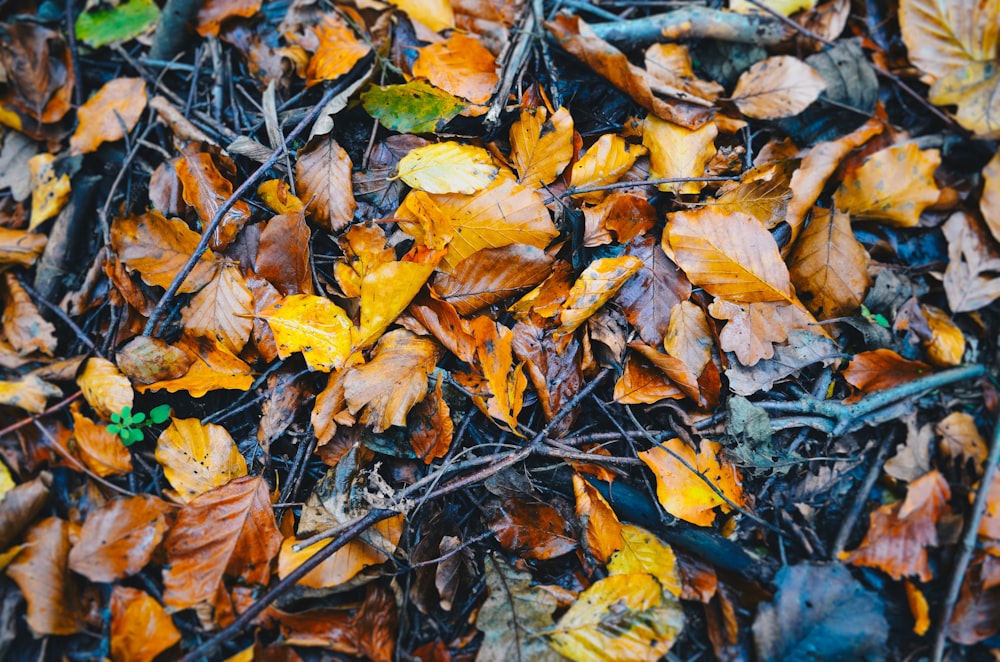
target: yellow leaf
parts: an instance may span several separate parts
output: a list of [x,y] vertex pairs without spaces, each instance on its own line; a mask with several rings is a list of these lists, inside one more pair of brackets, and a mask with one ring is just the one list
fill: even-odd
[[86,401],[95,411],[102,420],[109,421],[111,413],[120,413],[124,407],[132,407],[134,395],[130,381],[120,373],[115,365],[106,359],[92,356],[87,362],[83,371],[77,379],[77,383],[80,388]]
[[715,296],[738,302],[785,301],[791,303],[795,302],[787,269],[772,235],[753,217],[739,212],[723,215],[710,208],[689,212],[678,212],[669,215],[667,229],[663,236],[664,248],[684,271],[692,283],[703,288]]
[[43,252],[49,238],[44,234],[28,232],[24,230],[14,230],[6,228],[0,228],[0,265],[13,264],[27,267],[32,265]]
[[[200,240],[200,236],[179,219],[168,219],[156,210],[137,216],[118,217],[111,226],[111,240],[112,246],[119,259],[132,271],[138,271],[144,282],[150,285],[168,288],[176,275],[193,253]],[[218,267],[212,250],[206,250],[180,288],[178,293],[190,293],[198,290],[213,278]]]
[[622,546],[612,557],[607,565],[610,575],[624,575],[644,573],[649,574],[657,579],[662,589],[677,598],[681,595],[682,588],[681,579],[678,572],[676,558],[672,548],[650,532],[638,526],[626,523],[621,525]]
[[483,148],[450,141],[415,148],[408,153],[398,163],[398,177],[412,188],[438,194],[453,193],[472,194],[487,186],[496,178],[498,171],[489,153]]
[[[598,139],[572,167],[571,182],[574,189],[614,183],[632,167],[637,159],[648,151],[646,147],[628,143],[624,138],[613,134],[605,134]],[[575,196],[587,202],[597,202],[606,195],[604,191],[589,192]]]
[[48,153],[41,153],[29,158],[28,165],[30,174],[32,197],[31,213],[28,231],[33,230],[50,218],[55,217],[68,201],[71,191],[70,177],[66,174],[58,174],[55,164],[57,157]]
[[277,214],[283,214],[292,213],[305,210],[301,199],[291,193],[290,187],[285,181],[275,179],[265,181],[258,186],[257,193],[263,202]]
[[186,362],[189,366],[181,377],[163,379],[147,384],[140,384],[135,387],[140,392],[165,390],[171,393],[186,391],[194,398],[200,398],[210,391],[225,389],[245,391],[250,388],[254,380],[249,366],[223,346],[215,337],[195,336],[186,331],[180,342],[174,347],[184,352],[189,360],[181,360],[181,366]]
[[575,472],[572,477],[576,505],[576,514],[584,530],[586,547],[591,554],[599,561],[605,563],[623,547],[622,530],[623,526],[611,507],[595,487]]
[[33,414],[41,414],[45,409],[48,397],[62,397],[62,391],[57,387],[44,381],[35,375],[28,375],[18,381],[0,381],[0,404],[16,407]]
[[[383,563],[389,558],[385,552],[392,552],[392,549],[380,550],[359,539],[354,539],[335,552],[318,566],[299,580],[298,584],[312,588],[327,588],[339,586],[349,581],[366,568]],[[277,570],[279,578],[283,578],[309,558],[329,544],[329,540],[320,541],[307,546],[296,552],[293,547],[298,541],[294,536],[284,539],[279,552]],[[381,540],[396,545],[401,535],[403,515],[401,514],[376,524],[373,528],[381,535]]]
[[659,94],[710,108],[725,90],[719,83],[698,79],[693,69],[689,52],[686,46],[673,43],[654,43],[645,52],[645,67],[651,78],[651,87]]
[[960,69],[951,72],[934,83],[928,92],[928,99],[933,103],[940,106],[957,105],[955,119],[960,125],[974,133],[978,138],[993,139],[1000,138],[1000,120],[996,116],[997,99],[1000,95],[1000,58],[985,62],[972,62]]
[[513,433],[523,437],[517,428],[517,417],[523,405],[523,393],[528,381],[523,373],[523,365],[514,366],[513,353],[513,334],[510,329],[484,316],[480,316],[472,321],[471,328],[477,344],[476,353],[492,394],[487,403],[487,409],[490,415],[505,422]]
[[341,367],[351,352],[353,339],[353,326],[345,311],[328,299],[313,295],[296,294],[286,297],[261,311],[258,316],[267,321],[275,337],[280,357],[285,358],[295,352],[301,352],[311,370],[330,371]]
[[584,591],[558,622],[553,633],[549,635],[553,648],[567,658],[580,662],[616,662],[622,660],[654,662],[666,654],[683,628],[683,611],[678,601],[665,596],[658,581],[652,575],[640,573],[609,576],[594,583]]
[[574,124],[569,112],[562,106],[550,117],[544,106],[540,106],[531,110],[523,110],[518,121],[511,126],[509,137],[511,145],[511,159],[519,174],[519,181],[525,185],[536,186],[552,183],[569,163],[573,155],[573,136]]
[[801,234],[788,258],[787,263],[791,277],[797,291],[807,307],[821,320],[852,315],[859,310],[870,283],[867,270],[870,259],[868,253],[854,235],[848,214],[837,210],[833,211],[816,207],[808,226]]
[[246,344],[253,326],[253,297],[237,264],[228,263],[221,268],[214,279],[192,297],[191,301],[181,312],[183,326],[197,335],[216,337],[232,353],[239,354]]
[[591,263],[581,274],[572,287],[560,310],[560,325],[556,332],[559,335],[570,334],[595,313],[644,265],[641,259],[627,255],[613,258],[600,258]]
[[941,160],[939,150],[922,150],[913,142],[902,145],[896,145],[882,150],[868,157],[860,168],[848,174],[835,194],[834,201],[836,207],[848,211],[853,219],[876,220],[900,227],[911,227],[917,225],[921,214],[927,206],[937,201],[940,193],[932,177]]
[[705,367],[711,359],[712,339],[713,335],[704,312],[701,307],[690,301],[681,301],[671,309],[667,332],[664,338],[664,348],[667,354],[681,360],[696,376],[701,375]]
[[375,342],[378,338],[408,305],[434,271],[434,264],[409,262],[388,262],[378,266],[364,276],[361,283],[361,316],[358,348],[363,348]]
[[70,140],[70,153],[75,155],[94,152],[103,142],[112,142],[122,139],[127,131],[132,131],[145,109],[147,97],[144,81],[140,78],[116,78],[107,83],[77,110],[78,126]]
[[440,356],[440,348],[434,340],[416,335],[406,330],[398,329],[385,334],[374,348],[371,360],[367,364],[352,367],[345,378],[344,393],[351,413],[356,414],[360,411],[359,421],[372,427],[375,432],[382,432],[393,426],[406,426],[406,414],[414,405],[426,396],[428,376],[434,369]]
[[[646,117],[643,133],[643,145],[649,150],[650,162],[650,177],[655,179],[670,178],[703,177],[705,173],[705,167],[716,154],[714,141],[718,133],[718,128],[714,122],[709,122],[697,129],[691,130],[675,124],[661,120],[652,114]],[[685,194],[698,194],[704,186],[705,182],[685,182],[681,183],[667,183],[658,185],[659,190]]]
[[[799,11],[813,9],[816,4],[816,0],[761,0],[761,4],[787,17]],[[746,0],[730,0],[729,7],[731,11],[742,13],[763,12],[760,8],[752,4]]]
[[731,510],[731,506],[696,473],[700,474],[733,503],[741,506],[743,499],[740,474],[734,466],[719,457],[721,444],[703,439],[698,454],[681,440],[676,438],[638,454],[654,473],[657,483],[657,498],[668,513],[686,521],[701,526],[710,526],[715,518],[715,508],[720,505],[724,513]]
[[398,7],[412,18],[419,21],[436,33],[455,26],[455,17],[449,0],[389,0],[390,3]]
[[914,620],[913,632],[919,636],[923,636],[927,631],[931,624],[928,601],[922,592],[909,580],[909,579],[905,579],[904,585],[908,603],[910,607]]
[[932,334],[930,340],[925,342],[925,348],[929,362],[933,365],[940,367],[950,367],[959,365],[962,361],[966,344],[964,335],[961,330],[944,311],[936,307],[925,304],[920,305]]
[[5,496],[15,485],[9,469],[6,464],[0,461],[0,502],[2,502]]
[[173,419],[169,427],[161,433],[156,446],[155,457],[164,470],[164,475],[181,500],[187,503],[196,497],[226,483],[235,478],[247,475],[246,463],[228,432],[221,426],[210,424],[204,425],[197,419]]
[[826,83],[822,76],[803,61],[791,56],[775,56],[756,63],[741,75],[732,96],[732,100],[744,115],[756,119],[777,119],[797,115],[815,101],[826,87]]

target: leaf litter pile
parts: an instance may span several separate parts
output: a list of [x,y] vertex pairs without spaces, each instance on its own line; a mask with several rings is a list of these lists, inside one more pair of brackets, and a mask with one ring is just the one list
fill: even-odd
[[1000,3],[977,1],[732,0],[725,3],[359,0],[117,2],[0,3],[0,253],[3,305],[0,345],[0,658],[152,660],[156,659],[585,660],[993,659],[1000,651],[1000,478],[995,478],[1000,254]]

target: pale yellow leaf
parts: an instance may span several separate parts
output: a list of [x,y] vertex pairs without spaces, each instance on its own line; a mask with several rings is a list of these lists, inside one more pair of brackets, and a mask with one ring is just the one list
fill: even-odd
[[427,263],[403,262],[388,262],[378,266],[364,276],[361,283],[361,316],[358,348],[364,348],[375,342],[378,338],[409,304],[433,272],[435,265]]
[[175,419],[159,437],[156,448],[155,457],[164,470],[164,475],[181,500],[187,503],[196,497],[228,482],[234,478],[247,475],[246,463],[230,435],[223,427],[212,424],[203,424],[197,419]]
[[45,410],[47,399],[51,397],[62,397],[62,391],[57,387],[44,381],[35,375],[28,375],[17,381],[0,381],[0,404],[16,407],[33,414],[40,414]]
[[677,566],[676,558],[672,548],[646,529],[632,524],[621,524],[622,547],[612,556],[606,567],[611,575],[625,575],[637,573],[646,573],[656,577],[662,588],[676,598],[680,597],[682,585]]
[[31,157],[28,162],[32,192],[31,213],[28,230],[31,231],[60,212],[68,201],[71,191],[71,185],[69,175],[65,173],[59,173],[56,164],[56,157],[52,154],[46,152]]
[[258,316],[267,321],[275,337],[280,358],[286,358],[294,352],[302,352],[309,369],[327,372],[341,367],[351,352],[353,340],[353,325],[344,310],[328,299],[313,295],[298,294],[286,297],[261,311]]
[[408,153],[398,163],[398,177],[412,188],[438,194],[453,193],[472,194],[490,184],[496,177],[498,170],[488,152],[480,147],[448,141],[415,148]]
[[986,62],[997,58],[1000,44],[1000,3],[990,0],[900,0],[899,5],[899,16],[900,28],[910,61],[926,73],[935,78],[941,78],[974,62]]
[[389,0],[390,3],[398,7],[412,18],[419,21],[436,33],[455,26],[455,16],[449,0]]
[[[700,177],[705,177],[705,167],[716,153],[714,141],[719,132],[715,122],[709,122],[694,131],[660,119],[650,114],[646,119],[643,131],[643,145],[649,150],[650,166],[650,177],[654,179]],[[704,182],[659,183],[658,190],[686,194],[698,194],[705,185]]]
[[223,343],[225,347],[235,354],[239,354],[246,344],[253,326],[253,297],[238,266],[232,263],[227,263],[218,272],[215,278],[193,296],[190,302],[181,312],[182,321],[185,328],[200,336],[213,336]]
[[[759,0],[761,4],[787,17],[800,11],[813,9],[816,4],[816,0]],[[731,11],[742,13],[763,12],[760,8],[746,0],[730,0],[729,7]]]
[[797,115],[815,101],[826,87],[826,83],[822,76],[803,61],[791,56],[774,56],[758,62],[740,76],[731,99],[745,116],[757,119],[777,119]]
[[664,338],[664,348],[667,354],[682,360],[695,376],[700,375],[710,360],[713,334],[709,326],[707,317],[701,307],[691,301],[687,300],[678,303],[671,309],[667,332]]
[[571,333],[606,303],[619,289],[630,278],[643,266],[642,260],[634,256],[621,256],[610,258],[600,258],[589,264],[574,284],[560,310],[560,325],[556,333],[562,335]]

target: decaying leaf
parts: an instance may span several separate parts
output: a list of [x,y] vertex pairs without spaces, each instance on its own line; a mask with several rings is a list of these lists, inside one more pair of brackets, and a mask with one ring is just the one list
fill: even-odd
[[989,236],[969,213],[959,211],[952,215],[941,228],[948,243],[948,263],[944,276],[944,287],[951,310],[956,313],[978,310],[1000,297],[1000,278],[995,276],[1000,269],[1000,253],[993,245]]
[[776,119],[799,114],[817,99],[826,87],[826,82],[820,74],[800,60],[791,56],[773,56],[755,64],[741,76],[732,95],[732,100],[744,115],[756,119]]
[[79,631],[82,625],[82,617],[76,580],[69,570],[68,557],[71,548],[70,537],[71,523],[53,516],[36,523],[27,533],[24,548],[6,568],[7,575],[17,584],[27,601],[27,621],[34,635],[68,635]]
[[253,297],[238,267],[233,264],[225,264],[220,268],[215,277],[193,296],[189,304],[182,310],[181,315],[184,326],[196,335],[216,337],[228,350],[238,355],[246,344],[253,326]]
[[134,128],[146,106],[145,82],[140,78],[117,78],[108,82],[94,95],[77,110],[78,126],[70,141],[70,151],[74,154],[85,154],[95,151],[102,143],[120,140],[126,133]]
[[[138,271],[144,282],[167,289],[179,271],[192,255],[200,239],[199,235],[178,219],[168,219],[155,210],[141,215],[120,217],[111,226],[111,244],[119,259],[132,271]],[[195,292],[212,279],[218,266],[215,262],[213,253],[210,249],[197,261],[193,270],[180,287],[179,293]]]
[[163,466],[165,476],[183,502],[190,503],[194,498],[236,478],[247,475],[246,463],[228,432],[223,427],[212,424],[203,424],[197,419],[173,419],[169,427],[163,431],[158,440],[155,453],[157,461]]
[[908,227],[916,225],[924,208],[938,200],[939,191],[932,177],[941,161],[939,150],[921,150],[914,142],[902,145],[896,145],[880,151],[869,157],[861,167],[846,176],[835,196],[835,205],[851,214],[854,219],[881,221],[895,226]]
[[[182,185],[183,199],[196,210],[201,221],[206,224],[212,221],[223,205],[232,196],[233,190],[232,182],[224,176],[210,154],[203,152],[186,154],[174,164]],[[221,222],[213,233],[210,245],[214,250],[221,250],[231,244],[250,217],[250,207],[244,200],[238,200],[223,214]]]
[[845,380],[852,385],[866,393],[887,388],[931,374],[934,370],[931,366],[923,362],[904,359],[895,352],[887,349],[879,349],[856,354],[843,373]]
[[485,576],[489,594],[479,611],[476,620],[476,626],[485,636],[477,658],[478,662],[506,662],[513,659],[534,660],[541,662],[554,662],[561,657],[550,648],[540,633],[552,627],[553,621],[552,615],[557,606],[556,597],[543,589],[531,586],[531,574],[512,568],[498,555],[487,555],[485,559]]
[[352,162],[346,151],[332,137],[320,137],[315,139],[300,152],[296,164],[296,175],[299,187],[298,195],[307,202],[307,218],[314,223],[331,232],[337,232],[347,226],[353,218],[356,204],[351,183]]
[[603,306],[642,266],[641,260],[633,256],[623,256],[615,258],[602,258],[594,261],[586,268],[574,284],[561,308],[559,316],[560,324],[556,333],[563,335],[572,333],[587,319]]
[[606,563],[623,545],[623,526],[611,507],[600,493],[585,479],[575,472],[572,479],[576,501],[576,514],[584,531],[586,550],[600,562]]

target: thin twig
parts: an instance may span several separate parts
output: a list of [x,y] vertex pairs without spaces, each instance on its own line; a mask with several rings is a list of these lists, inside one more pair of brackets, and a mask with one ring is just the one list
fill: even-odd
[[860,515],[877,480],[881,473],[882,468],[890,452],[895,446],[892,438],[881,443],[875,458],[855,496],[854,500],[848,513],[841,523],[828,558],[835,561],[846,546],[849,537],[857,520]]
[[126,496],[137,496],[133,492],[112,483],[106,480],[92,471],[65,449],[40,422],[36,417],[32,422],[46,440],[48,446],[67,462],[76,470],[87,475],[96,482],[110,489]]
[[0,438],[17,430],[28,425],[32,424],[39,419],[62,409],[70,404],[82,396],[82,391],[78,391],[46,409],[42,412],[27,418],[22,419],[0,430]]
[[622,181],[608,184],[580,187],[570,187],[557,196],[564,197],[598,191],[614,190],[666,184],[693,182],[716,182],[739,181],[739,176],[713,176],[709,177],[686,177]]
[[995,424],[990,449],[972,508],[960,546],[960,552],[955,564],[942,610],[941,619],[936,634],[933,653],[931,657],[932,662],[942,662],[947,638],[949,624],[976,546],[979,527],[986,508],[988,497],[997,472],[997,465],[1000,460],[1000,415]]

